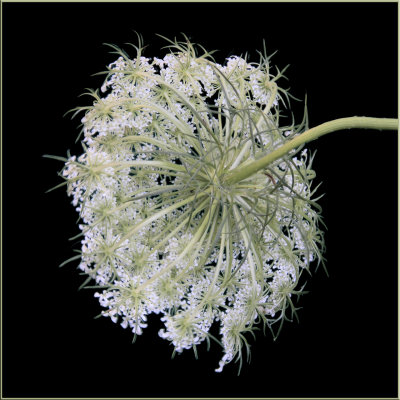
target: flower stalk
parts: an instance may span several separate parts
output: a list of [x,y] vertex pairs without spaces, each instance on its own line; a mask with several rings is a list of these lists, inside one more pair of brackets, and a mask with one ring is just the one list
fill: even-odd
[[361,117],[350,117],[337,119],[321,124],[302,133],[280,147],[276,150],[245,166],[236,168],[228,172],[224,178],[225,185],[233,185],[251,176],[261,170],[266,168],[274,162],[280,159],[291,151],[309,142],[317,139],[322,136],[332,132],[347,129],[363,129],[386,130],[397,131],[399,124],[398,119],[383,118]]

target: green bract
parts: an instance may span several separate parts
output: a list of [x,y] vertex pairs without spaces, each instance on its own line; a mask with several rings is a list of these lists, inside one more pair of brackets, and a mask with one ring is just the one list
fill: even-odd
[[101,92],[90,92],[94,99],[93,105],[76,109],[86,111],[83,120],[83,155],[69,158],[62,173],[68,184],[68,192],[80,214],[83,238],[80,267],[102,290],[95,294],[105,309],[102,314],[141,335],[149,313],[160,313],[166,326],[158,335],[172,342],[177,352],[191,348],[212,337],[208,331],[214,322],[220,324],[221,343],[224,352],[218,371],[237,356],[241,360],[244,346],[248,348],[245,334],[263,323],[276,336],[284,320],[295,314],[292,294],[301,295],[300,277],[313,261],[322,262],[323,235],[319,228],[319,208],[314,199],[312,159],[308,151],[299,147],[246,178],[238,180],[233,176],[256,160],[279,148],[307,128],[305,119],[300,126],[279,126],[279,110],[288,94],[278,86],[279,70],[274,77],[267,57],[261,54],[259,63],[250,63],[244,58],[232,56],[221,66],[205,51],[201,54],[188,42],[171,42],[170,51],[163,59],[143,57],[140,43],[135,58],[131,60],[125,52],[113,46],[119,58],[109,66]]

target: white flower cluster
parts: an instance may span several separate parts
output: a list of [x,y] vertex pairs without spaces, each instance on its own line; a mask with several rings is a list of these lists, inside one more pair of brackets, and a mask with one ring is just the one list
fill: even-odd
[[318,226],[318,207],[312,199],[311,180],[314,176],[306,149],[296,157],[294,152],[251,176],[231,185],[225,179],[226,175],[246,167],[250,162],[279,147],[300,131],[302,127],[278,127],[279,107],[286,93],[276,83],[281,74],[271,75],[268,57],[261,56],[259,63],[250,63],[242,57],[231,56],[223,66],[216,63],[208,52],[200,55],[191,43],[172,42],[171,51],[163,59],[143,57],[140,45],[134,59],[115,47],[120,57],[109,66],[101,92],[89,92],[95,98],[92,106],[78,108],[77,112],[83,110],[84,153],[80,157],[71,156],[62,172],[81,218],[82,242],[80,269],[103,290],[95,294],[105,309],[102,314],[139,335],[147,325],[147,314],[160,313],[165,326],[158,335],[172,342],[177,352],[192,348],[211,338],[210,329],[214,322],[219,322],[224,354],[217,372],[236,357],[241,359],[243,347],[249,348],[245,335],[258,323],[264,323],[274,333],[274,323],[280,325],[287,317],[287,310],[295,311],[291,294],[301,294],[298,279],[313,259],[322,260],[323,238]]

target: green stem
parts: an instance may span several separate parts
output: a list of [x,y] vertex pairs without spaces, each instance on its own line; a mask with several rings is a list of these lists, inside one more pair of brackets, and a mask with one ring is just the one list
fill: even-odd
[[289,141],[278,149],[268,154],[261,158],[250,163],[244,167],[239,166],[225,175],[224,183],[228,185],[232,185],[249,177],[260,170],[265,168],[273,162],[279,159],[292,150],[306,143],[316,139],[328,133],[345,129],[358,128],[384,130],[398,130],[398,119],[361,117],[350,117],[333,120],[322,124],[316,127],[310,129]]

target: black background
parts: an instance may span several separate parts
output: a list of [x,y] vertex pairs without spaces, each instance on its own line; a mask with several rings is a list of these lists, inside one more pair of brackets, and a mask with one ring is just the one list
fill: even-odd
[[[221,63],[226,56],[248,52],[254,62],[265,38],[268,54],[278,50],[271,63],[281,68],[291,63],[284,87],[290,86],[292,94],[303,99],[307,92],[310,127],[335,118],[357,115],[377,117],[397,117],[397,4],[292,4],[288,3],[202,4],[3,4],[3,369],[3,396],[44,397],[76,396],[83,397],[208,396],[221,397],[393,397],[397,396],[397,137],[395,132],[356,130],[328,135],[309,145],[311,149],[318,149],[314,165],[324,198],[320,201],[328,229],[326,236],[329,279],[320,268],[306,285],[310,293],[301,299],[300,324],[288,322],[276,342],[260,332],[252,343],[252,360],[237,377],[237,365],[231,363],[221,375],[214,372],[222,353],[218,345],[213,344],[209,353],[202,345],[197,362],[191,350],[171,360],[172,346],[156,335],[161,326],[158,317],[150,318],[150,326],[135,344],[131,344],[132,334],[105,318],[93,319],[101,310],[91,290],[76,291],[83,280],[76,269],[77,263],[58,269],[58,265],[71,256],[79,244],[67,240],[77,233],[76,214],[63,188],[47,194],[46,190],[61,182],[56,172],[63,166],[59,162],[42,158],[43,153],[64,156],[69,148],[76,154],[81,148],[74,143],[80,122],[62,115],[75,106],[89,104],[90,98],[78,97],[87,87],[99,88],[103,78],[92,74],[103,70],[115,58],[102,43],[112,43],[123,47],[125,42],[136,42],[135,30],[144,36],[147,57],[161,56],[164,43],[155,33],[172,38],[183,32],[209,50],[220,49],[215,58]],[[297,120],[301,121],[303,105],[294,103],[292,108]]]

